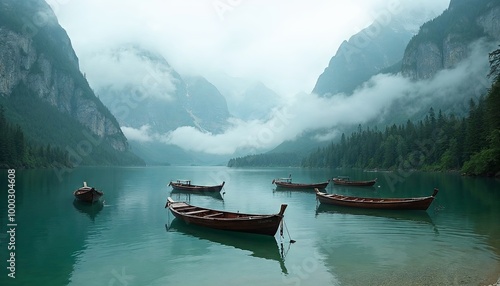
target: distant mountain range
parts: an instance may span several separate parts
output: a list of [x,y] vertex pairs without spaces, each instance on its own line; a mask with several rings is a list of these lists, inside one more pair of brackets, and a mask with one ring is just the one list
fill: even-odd
[[[159,164],[224,164],[229,158],[225,156],[186,151],[168,141],[169,134],[182,126],[212,135],[224,133],[230,126],[230,117],[250,121],[267,119],[271,111],[282,104],[278,95],[262,83],[248,81],[223,75],[197,76],[185,76],[178,73],[161,54],[135,44],[125,45],[101,52],[88,61],[97,65],[88,76],[80,71],[80,64],[66,32],[59,24],[49,5],[42,0],[0,0],[0,102],[9,121],[20,125],[28,140],[36,144],[56,146],[69,152],[75,164],[90,165]],[[390,22],[377,21],[342,44],[318,79],[313,91],[323,99],[333,97],[340,93],[350,97],[359,89],[374,83],[369,80],[385,74],[400,76],[413,83],[434,78],[442,71],[459,66],[476,51],[474,47],[484,47],[500,41],[500,2],[496,0],[452,0],[448,9],[439,16],[421,26],[428,14],[420,13],[410,20],[393,16]],[[463,105],[465,100],[483,93],[488,86],[487,80],[477,77],[457,93],[441,90],[442,96],[430,102],[416,102],[403,98],[385,109],[386,116],[370,123],[375,125],[392,124],[425,116],[430,106],[437,110],[445,107],[459,117],[467,110],[450,108],[454,104]],[[297,140],[284,142],[270,153],[294,153],[300,156],[328,142],[317,142],[319,132],[307,129]],[[34,21],[36,15],[43,16],[44,21]],[[345,126],[346,133],[358,126]],[[463,67],[465,72],[472,67]]]
[[252,120],[256,119],[263,120],[269,116],[271,110],[276,107],[281,105],[280,96],[274,91],[261,82],[257,81],[251,81],[246,79],[234,77],[224,74],[218,73],[220,74],[212,74],[208,75],[208,79],[216,86],[226,99],[231,115],[242,120]]
[[229,159],[229,155],[213,155],[200,152],[186,151],[168,141],[169,134],[179,128],[191,127],[204,133],[220,134],[227,130],[230,117],[246,120],[261,119],[267,117],[272,108],[278,105],[278,95],[261,83],[220,75],[212,75],[209,80],[200,76],[184,76],[179,74],[162,55],[133,44],[95,53],[95,59],[87,59],[88,63],[87,68],[97,71],[104,61],[110,70],[116,71],[112,76],[97,74],[88,77],[94,84],[98,96],[117,118],[120,124],[128,134],[132,149],[149,164],[222,164]]
[[[471,53],[481,51],[482,61],[487,63],[487,53],[500,42],[500,2],[492,0],[469,1],[465,0],[453,0],[441,15],[423,24],[416,34],[412,36],[412,29],[405,29],[404,20],[396,19],[385,25],[375,22],[376,27],[368,27],[342,44],[324,72],[319,78],[313,91],[320,96],[329,97],[339,93],[350,95],[357,89],[375,83],[367,81],[373,76],[387,74],[402,76],[412,82],[431,79],[441,71],[455,68],[470,56],[478,56]],[[428,113],[430,107],[460,116],[465,116],[468,111],[468,102],[485,94],[491,83],[486,77],[487,65],[483,67],[471,66],[462,67],[456,74],[469,72],[483,72],[469,77],[470,83],[463,83],[461,89],[448,90],[444,89],[438,90],[440,96],[435,95],[431,100],[415,102],[412,98],[403,97],[387,107],[384,113],[379,119],[371,122],[371,127],[382,127],[391,124],[400,124],[409,119],[420,120]],[[318,142],[313,139],[317,133],[310,132],[292,141],[284,142],[268,153],[301,152],[306,145],[311,150],[331,142]],[[344,126],[343,132],[348,134],[356,130],[358,126]],[[443,76],[443,81],[450,80]],[[474,58],[470,64],[475,65]],[[374,30],[379,32],[374,34]]]
[[[217,88],[203,77],[183,77],[170,66],[164,57],[159,54],[135,45],[128,45],[99,53],[95,60],[99,66],[102,59],[106,59],[109,68],[115,71],[112,77],[94,79],[96,86],[96,92],[102,101],[117,118],[121,126],[131,130],[143,130],[143,138],[135,136],[129,138],[134,151],[146,160],[147,164],[201,164],[203,156],[183,151],[180,147],[164,141],[167,135],[178,127],[189,126],[204,132],[216,134],[223,132],[228,126],[229,113],[226,101]],[[132,73],[133,77],[128,75]]]

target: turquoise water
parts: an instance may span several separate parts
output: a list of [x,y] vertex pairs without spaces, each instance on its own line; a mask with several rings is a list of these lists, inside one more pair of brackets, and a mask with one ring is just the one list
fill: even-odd
[[[233,169],[222,167],[186,167],[102,168],[77,168],[60,179],[53,170],[16,170],[15,241],[16,279],[8,277],[7,262],[9,251],[7,187],[0,199],[0,248],[1,270],[0,285],[485,285],[495,282],[500,275],[500,180],[484,178],[467,178],[453,174],[431,173],[393,173],[340,170],[285,168]],[[379,178],[375,187],[361,188],[328,186],[327,192],[363,196],[388,197],[428,196],[436,186],[440,191],[430,208],[424,212],[355,210],[317,204],[314,192],[275,190],[271,179],[293,175],[294,182],[319,182],[338,175],[348,175],[355,179]],[[241,234],[204,229],[179,222],[163,207],[168,196],[197,205],[216,209],[254,213],[278,213],[280,204],[286,203],[284,238]],[[172,193],[167,182],[177,179],[191,179],[194,184],[218,184],[225,180],[224,197]],[[91,206],[74,202],[72,191],[84,182],[104,191],[104,203]],[[7,170],[1,170],[0,183],[7,186]],[[297,241],[290,245],[290,239]]]

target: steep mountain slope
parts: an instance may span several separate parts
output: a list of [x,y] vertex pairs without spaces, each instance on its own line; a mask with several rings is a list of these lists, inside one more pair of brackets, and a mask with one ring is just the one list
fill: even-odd
[[280,105],[280,98],[278,94],[261,82],[235,77],[233,77],[223,73],[215,73],[208,75],[208,78],[218,89],[226,99],[230,112],[234,117],[245,120],[264,119],[268,117],[272,109]]
[[500,41],[500,2],[493,0],[481,0],[475,1],[455,0],[450,2],[449,8],[438,17],[422,25],[418,34],[411,39],[405,51],[402,63],[402,70],[403,75],[416,79],[425,79],[430,78],[443,69],[454,68],[459,63],[470,55],[469,45],[476,40],[483,38]]
[[0,102],[6,109],[6,115],[21,126],[26,132],[27,137],[40,144],[52,144],[65,148],[72,153],[76,164],[121,164],[140,163],[141,160],[129,152],[128,142],[114,117],[95,95],[80,71],[78,61],[65,30],[59,25],[56,17],[50,7],[43,0],[28,0],[24,1],[2,0],[0,4]]
[[[402,58],[405,47],[415,32],[405,27],[404,23],[396,19],[387,25],[381,25],[377,22],[351,37],[348,41],[344,41],[339,48],[336,54],[330,61],[328,66],[325,70],[319,77],[315,86],[312,92],[320,95],[333,95],[339,93],[351,94],[354,90],[358,86],[380,71],[397,63]],[[376,34],[371,31],[378,31]]]

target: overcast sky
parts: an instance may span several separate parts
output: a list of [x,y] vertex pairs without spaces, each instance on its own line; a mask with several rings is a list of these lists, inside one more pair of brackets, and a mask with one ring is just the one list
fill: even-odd
[[[329,132],[317,135],[320,140],[329,140],[338,135],[337,126],[370,122],[383,115],[385,108],[397,100],[412,100],[425,103],[436,97],[448,95],[467,88],[470,75],[482,78],[487,70],[487,49],[482,45],[476,45],[470,58],[452,70],[442,71],[432,79],[414,83],[400,76],[377,75],[348,97],[340,94],[329,99],[310,94],[317,80],[342,42],[379,19],[403,16],[409,19],[415,16],[416,7],[427,7],[432,19],[447,8],[450,0],[359,0],[347,1],[323,0],[310,1],[300,0],[208,0],[141,0],[49,0],[61,24],[67,31],[81,64],[82,71],[86,73],[91,85],[96,84],[99,78],[109,81],[116,73],[106,66],[105,52],[124,45],[136,44],[162,54],[173,68],[182,75],[199,75],[210,78],[210,74],[221,73],[250,80],[258,80],[288,99],[266,119],[245,121],[237,118],[230,118],[230,127],[222,135],[202,132],[192,127],[183,126],[165,134],[154,133],[149,126],[133,127],[121,126],[129,140],[146,141],[154,140],[176,145],[188,150],[217,154],[231,154],[240,150],[269,150],[284,141],[293,139],[304,132],[318,128],[325,128]],[[93,78],[91,74],[103,69],[109,74],[102,73]],[[96,64],[96,60],[103,63],[103,68]]]
[[447,6],[450,0],[421,0],[417,1],[395,0],[361,0],[345,1],[323,0],[310,1],[300,0],[140,0],[48,0],[63,27],[67,30],[80,61],[83,72],[90,73],[85,68],[86,59],[105,49],[123,44],[138,43],[162,54],[178,73],[207,76],[211,73],[222,72],[234,77],[241,77],[252,80],[260,80],[280,94],[295,94],[301,91],[311,92],[317,79],[342,42],[369,25],[380,15],[390,17],[411,10],[411,5],[426,6],[438,16]]

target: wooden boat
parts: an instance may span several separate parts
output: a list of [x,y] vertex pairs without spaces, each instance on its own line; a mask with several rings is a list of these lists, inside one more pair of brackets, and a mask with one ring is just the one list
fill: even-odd
[[427,197],[405,198],[372,198],[362,197],[346,196],[335,194],[329,194],[319,191],[319,189],[315,189],[317,198],[321,203],[349,207],[376,209],[406,210],[427,210],[427,209],[433,201],[439,190],[435,188],[432,195]]
[[170,186],[175,190],[180,191],[205,192],[220,192],[223,187],[225,183],[226,182],[222,182],[222,184],[213,186],[193,185],[190,180],[178,180],[174,182],[172,181],[167,185]]
[[97,201],[103,196],[103,192],[99,191],[92,187],[87,186],[87,182],[83,182],[83,187],[82,187],[78,189],[73,193],[76,199],[86,202],[93,203]]
[[289,178],[282,178],[274,179],[271,184],[275,184],[278,187],[294,189],[314,189],[316,188],[321,189],[325,189],[329,183],[330,179],[325,182],[319,183],[293,183],[291,177],[287,177]]
[[378,178],[372,179],[374,180],[360,181],[353,181],[348,177],[343,176],[341,177],[333,178],[332,180],[335,185],[354,186],[372,186],[376,183],[377,179]]
[[277,231],[285,212],[287,205],[282,203],[279,213],[275,214],[265,215],[238,213],[216,210],[191,205],[184,202],[178,202],[169,197],[168,198],[165,208],[169,208],[173,215],[188,224],[192,224],[216,229],[266,235],[274,236]]

